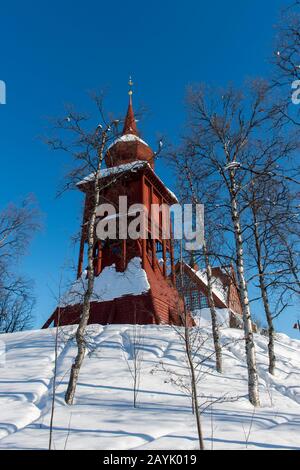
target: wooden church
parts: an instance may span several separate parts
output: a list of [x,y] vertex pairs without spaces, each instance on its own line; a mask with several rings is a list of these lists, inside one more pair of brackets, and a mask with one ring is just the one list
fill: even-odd
[[[120,195],[128,196],[128,205],[139,203],[145,205],[149,211],[148,232],[144,239],[115,239],[97,240],[94,249],[95,293],[91,302],[89,323],[108,324],[168,324],[181,325],[183,317],[183,301],[176,288],[173,241],[171,236],[166,240],[162,235],[162,214],[152,221],[150,208],[152,204],[163,204],[171,205],[178,202],[174,195],[154,172],[154,151],[139,137],[130,94],[129,104],[122,135],[115,140],[108,149],[105,157],[106,167],[101,173],[100,201],[118,205]],[[44,326],[75,324],[79,322],[81,311],[81,301],[86,279],[85,267],[87,247],[87,226],[89,219],[90,195],[93,176],[85,178],[77,187],[85,195],[85,205],[79,254],[77,279],[59,306]],[[156,239],[151,232],[153,226],[155,226]],[[193,324],[190,316],[189,323]]]

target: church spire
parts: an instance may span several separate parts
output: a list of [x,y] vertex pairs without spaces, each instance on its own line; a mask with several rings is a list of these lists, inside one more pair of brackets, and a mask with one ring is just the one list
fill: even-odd
[[129,98],[129,103],[127,113],[124,124],[123,132],[122,135],[131,134],[138,136],[138,133],[132,103],[132,99],[133,89],[132,91],[133,83],[131,77],[130,77],[128,82],[129,86],[129,92],[128,90]]

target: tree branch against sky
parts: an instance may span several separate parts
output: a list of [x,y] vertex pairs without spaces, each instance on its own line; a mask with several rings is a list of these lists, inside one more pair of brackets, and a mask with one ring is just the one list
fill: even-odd
[[[247,217],[245,213],[246,208],[242,196],[242,191],[246,191],[249,184],[261,174],[267,173],[278,178],[288,175],[288,172],[282,173],[281,164],[286,152],[297,149],[297,144],[289,143],[284,149],[284,141],[281,145],[278,160],[274,157],[271,164],[267,159],[273,148],[281,142],[280,137],[273,136],[271,145],[266,139],[265,150],[255,162],[255,169],[251,172],[251,142],[259,142],[266,138],[266,133],[272,133],[272,121],[276,113],[276,106],[273,106],[268,84],[260,80],[255,80],[244,89],[244,93],[231,87],[221,91],[216,90],[202,86],[190,90],[188,97],[188,104],[190,112],[188,127],[189,131],[184,139],[185,157],[182,161],[183,167],[178,171],[183,173],[187,167],[193,179],[198,187],[202,185],[202,194],[205,193],[205,202],[215,201],[215,210],[220,216],[220,220],[226,217],[228,229],[224,227],[227,233],[227,239],[231,241],[235,255],[239,284],[239,288],[243,309],[243,315],[249,378],[249,399],[253,405],[259,405],[258,386],[258,381],[248,289],[247,276],[247,260],[244,240],[247,235]],[[273,168],[277,162],[276,172]]]
[[40,215],[33,197],[29,196],[18,206],[11,203],[0,212],[0,333],[5,333],[23,330],[32,326],[32,314],[35,303],[33,281],[22,275],[18,271],[21,259],[28,252],[28,248],[33,237],[40,228]]

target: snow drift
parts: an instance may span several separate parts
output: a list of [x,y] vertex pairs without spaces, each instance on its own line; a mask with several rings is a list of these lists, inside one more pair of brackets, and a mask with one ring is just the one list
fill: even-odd
[[[89,335],[90,353],[85,359],[80,376],[74,405],[70,407],[63,403],[70,367],[76,351],[72,335],[74,328],[69,326],[60,329],[58,367],[53,434],[54,449],[197,449],[197,436],[189,399],[180,388],[174,387],[163,369],[170,369],[178,372],[184,370],[185,358],[182,343],[174,328],[166,326],[139,326],[140,348],[142,352],[142,369],[138,408],[134,409],[132,405],[133,394],[131,377],[128,367],[132,358],[133,325],[89,325]],[[235,399],[216,403],[203,413],[203,423],[205,444],[208,449],[300,449],[300,342],[283,335],[277,335],[276,344],[277,367],[276,378],[267,373],[267,339],[255,334],[260,380],[261,408],[254,410],[247,399],[247,371],[245,365],[244,343],[241,331],[229,329],[225,325],[222,329],[224,375],[215,373],[213,357],[206,364],[207,372],[199,384],[200,403],[226,396]],[[51,397],[53,380],[55,329],[44,330],[2,335],[1,339],[6,349],[5,359],[0,370],[0,449],[46,449],[48,445]],[[210,338],[200,354],[210,356],[213,347]],[[210,330],[207,318],[207,324],[202,326],[201,331],[209,337]]]
[[[114,264],[103,269],[99,276],[95,277],[93,293],[91,301],[99,302],[110,301],[126,295],[139,295],[148,292],[150,287],[145,270],[141,266],[141,259],[138,257],[134,257],[128,264],[127,269],[123,272],[117,272]],[[60,306],[74,305],[82,302],[83,296],[87,288],[87,273],[85,270],[81,277],[73,283],[69,291],[62,299]]]

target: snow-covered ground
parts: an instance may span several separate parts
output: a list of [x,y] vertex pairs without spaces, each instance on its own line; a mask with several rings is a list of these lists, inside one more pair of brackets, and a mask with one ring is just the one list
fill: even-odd
[[[123,325],[91,325],[89,329],[89,341],[93,351],[86,358],[80,376],[74,406],[68,407],[63,403],[69,371],[76,349],[70,335],[73,327],[63,327],[60,332],[56,399],[53,430],[54,448],[62,449],[197,449],[196,428],[189,401],[183,390],[174,386],[166,369],[184,373],[184,358],[182,342],[174,329],[164,326],[144,326],[140,328],[142,357],[140,392],[138,396],[138,408],[133,408],[132,380],[128,366],[132,361],[132,350],[133,326]],[[205,444],[208,449],[300,449],[300,342],[281,334],[276,340],[277,370],[276,378],[267,373],[267,340],[259,335],[255,335],[260,376],[261,408],[254,410],[247,400],[247,389],[243,339],[241,331],[223,327],[222,332],[222,341],[224,345],[224,373],[222,377],[214,371],[212,357],[207,362],[206,373],[199,383],[200,403],[222,398],[226,400],[215,404],[202,415]],[[46,449],[48,445],[52,379],[53,380],[55,329],[50,329],[4,335],[0,338],[5,344],[6,354],[5,363],[0,361],[0,449]],[[211,342],[207,342],[200,353],[208,357],[212,350]],[[204,335],[209,333],[209,327],[204,323],[202,329]]]

